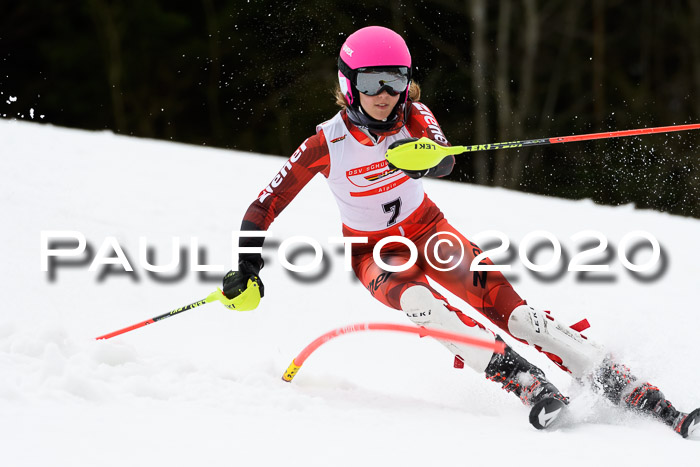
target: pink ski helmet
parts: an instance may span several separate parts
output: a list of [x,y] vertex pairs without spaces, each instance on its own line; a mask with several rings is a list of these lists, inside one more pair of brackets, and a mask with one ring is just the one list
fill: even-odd
[[[371,26],[360,29],[349,36],[341,47],[338,63],[338,76],[341,91],[346,99],[348,116],[353,123],[377,131],[388,130],[395,127],[399,119],[405,120],[404,111],[411,79],[411,56],[404,39],[398,34],[390,29],[378,26]],[[370,95],[376,95],[386,90],[391,95],[401,94],[398,102],[392,113],[386,121],[379,121],[372,118],[361,109],[359,99],[360,92]]]

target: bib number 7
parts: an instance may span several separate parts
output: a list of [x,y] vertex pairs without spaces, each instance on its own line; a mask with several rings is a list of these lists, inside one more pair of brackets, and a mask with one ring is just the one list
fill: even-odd
[[401,208],[401,199],[400,197],[395,200],[382,204],[383,212],[391,215],[387,223],[387,227],[395,224],[400,214]]

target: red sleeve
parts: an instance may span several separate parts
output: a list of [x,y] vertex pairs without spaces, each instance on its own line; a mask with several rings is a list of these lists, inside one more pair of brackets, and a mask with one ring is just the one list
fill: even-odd
[[[241,230],[267,230],[274,220],[316,174],[320,172],[328,177],[330,166],[330,160],[328,148],[323,132],[319,131],[316,135],[309,138],[292,154],[269,184],[265,187],[251,204],[244,217]],[[244,241],[241,237],[241,246],[246,246]]]
[[409,113],[406,126],[411,136],[419,138],[425,136],[443,146],[451,146],[446,138],[442,130],[430,109],[424,104],[410,101]]
[[[424,104],[411,101],[406,126],[411,136],[419,138],[425,136],[443,146],[451,146],[434,116],[428,107]],[[429,177],[443,177],[450,174],[456,161],[453,155],[446,157],[435,167],[430,170]]]

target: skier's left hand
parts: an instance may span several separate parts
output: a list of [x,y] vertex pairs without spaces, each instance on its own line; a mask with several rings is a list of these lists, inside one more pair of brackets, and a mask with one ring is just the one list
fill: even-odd
[[[429,167],[424,169],[418,170],[411,170],[397,167],[389,161],[387,160],[389,169],[399,169],[403,171],[406,175],[413,179],[418,179],[432,174],[434,167]],[[412,137],[398,140],[392,143],[389,147],[390,150],[406,144],[410,144],[415,142],[419,140],[419,138]],[[421,153],[415,153],[418,155]]]
[[[422,170],[414,170],[398,169],[403,171],[407,176],[413,179],[418,179],[423,177],[429,175],[432,169],[431,167],[430,169]],[[393,169],[397,168],[390,163],[388,163],[389,169]]]

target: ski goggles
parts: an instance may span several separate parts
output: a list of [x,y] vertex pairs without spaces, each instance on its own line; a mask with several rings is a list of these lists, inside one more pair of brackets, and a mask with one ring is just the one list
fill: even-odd
[[408,67],[392,67],[386,68],[357,69],[355,88],[361,93],[371,96],[375,96],[386,90],[390,96],[394,96],[406,91],[409,81],[409,71]]

